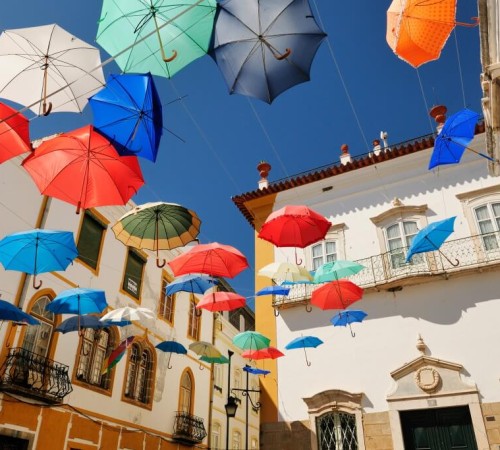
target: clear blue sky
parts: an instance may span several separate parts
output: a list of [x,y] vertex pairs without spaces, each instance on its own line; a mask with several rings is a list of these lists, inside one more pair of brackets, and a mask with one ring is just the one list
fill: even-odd
[[[160,201],[180,203],[196,211],[203,221],[200,239],[203,243],[216,241],[234,246],[241,250],[253,265],[253,231],[232,203],[231,197],[257,188],[258,174],[255,167],[261,159],[272,164],[271,181],[338,161],[340,144],[348,143],[352,154],[366,153],[382,129],[388,132],[390,145],[432,132],[426,107],[443,102],[452,113],[466,106],[480,113],[480,88],[479,29],[458,27],[447,43],[440,60],[426,64],[417,71],[394,55],[386,43],[386,12],[391,0],[363,0],[353,1],[313,0],[311,4],[316,17],[328,35],[328,41],[323,42],[313,63],[310,82],[299,85],[282,94],[270,105],[238,95],[229,95],[223,79],[213,60],[206,56],[193,63],[170,80],[155,78],[164,107],[164,122],[167,128],[184,139],[184,144],[169,133],[164,135],[156,164],[140,159],[146,184],[135,198],[135,202]],[[56,23],[83,40],[94,44],[102,1],[94,0],[23,0],[4,6],[0,20],[1,30]],[[32,121],[32,138],[77,128],[92,121],[90,107],[81,114],[55,114]],[[229,282],[241,295],[250,296],[254,293],[253,274],[251,268]],[[477,3],[472,0],[458,0],[457,20],[466,21],[477,14]],[[105,74],[120,72],[113,62],[105,67]],[[102,51],[102,60],[110,56]]]

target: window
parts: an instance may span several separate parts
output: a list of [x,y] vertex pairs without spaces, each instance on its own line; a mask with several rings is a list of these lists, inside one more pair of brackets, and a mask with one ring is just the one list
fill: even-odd
[[159,316],[168,322],[172,325],[174,320],[175,302],[175,295],[166,295],[166,289],[168,282],[164,277],[162,280],[162,286],[160,296],[158,315]]
[[191,414],[192,409],[193,381],[191,373],[188,371],[186,371],[182,374],[180,388],[179,406],[179,410],[184,413]]
[[332,240],[326,240],[311,246],[312,264],[312,270],[315,270],[323,264],[337,260],[337,245],[336,241]]
[[[413,221],[401,221],[386,227],[385,232],[391,267],[395,269],[402,267],[407,264],[406,259],[407,248],[411,245],[412,240],[418,232],[417,222]],[[418,254],[412,257],[411,264],[417,264],[423,262],[423,256]]]
[[241,433],[238,431],[233,431],[232,435],[232,439],[231,450],[237,450],[241,449]]
[[86,265],[97,272],[104,235],[107,228],[107,223],[104,221],[97,218],[96,214],[86,210],[83,216],[80,228],[77,245],[78,253],[78,259]]
[[222,448],[220,438],[221,440],[221,426],[219,423],[215,422],[212,427],[212,431],[211,448],[214,450],[218,450]]
[[222,380],[223,374],[223,370],[222,365],[216,364],[214,364],[214,389],[218,390],[221,394],[222,392],[222,388],[223,384]]
[[316,428],[318,435],[318,450],[358,450],[356,426],[356,419],[354,415],[342,412],[330,412],[317,418]]
[[128,251],[123,281],[122,286],[122,290],[130,295],[135,299],[139,299],[140,297],[144,268],[146,261],[144,257],[139,254],[136,250],[129,248]]
[[22,348],[28,351],[43,357],[47,357],[54,328],[55,317],[53,313],[44,309],[51,301],[51,297],[44,295],[37,299],[31,309],[30,314],[40,321],[40,325],[27,325],[22,345]]
[[137,402],[145,404],[150,404],[152,397],[151,392],[152,388],[153,372],[153,363],[151,350],[147,348],[143,348],[138,344],[133,344],[130,349],[128,363],[125,387],[124,396]]
[[[233,382],[233,386],[232,387],[236,389],[241,389],[242,387],[242,375],[241,370],[237,369],[234,372]],[[238,399],[241,400],[242,395],[242,391],[235,391],[233,395]]]
[[498,237],[498,231],[500,231],[500,203],[490,203],[477,207],[474,210],[475,216],[482,239],[485,250],[489,251],[494,250],[499,248]]
[[251,443],[251,450],[258,450],[258,442],[257,438],[253,437],[252,436]]
[[95,329],[85,328],[82,336],[80,339],[80,350],[77,359],[76,365],[77,369],[76,374],[76,379],[81,382],[107,390],[110,389],[111,371],[107,371],[103,372],[102,368],[106,359],[111,353],[115,346],[115,342],[111,330],[107,328],[103,329]]
[[198,311],[196,308],[196,300],[195,296],[191,293],[190,299],[189,312],[188,335],[191,338],[195,340],[199,340],[200,334],[200,328],[201,316],[197,315]]

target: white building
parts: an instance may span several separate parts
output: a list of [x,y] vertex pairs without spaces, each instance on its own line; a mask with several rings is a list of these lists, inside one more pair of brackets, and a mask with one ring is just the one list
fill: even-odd
[[[354,260],[366,268],[349,279],[364,288],[364,297],[350,308],[364,310],[368,315],[363,323],[352,324],[354,338],[346,328],[332,326],[330,319],[338,311],[315,308],[306,313],[311,291],[311,286],[296,285],[287,297],[268,297],[256,301],[256,329],[269,337],[286,355],[275,362],[271,375],[261,381],[261,446],[270,449],[396,449],[495,449],[500,447],[500,360],[496,354],[496,342],[500,341],[498,318],[500,314],[500,181],[490,175],[484,159],[466,151],[461,164],[442,166],[430,172],[427,168],[434,142],[431,136],[421,141],[374,150],[370,155],[352,158],[344,145],[341,162],[330,167],[274,183],[267,182],[270,165],[261,162],[259,189],[232,198],[254,229],[259,230],[268,215],[286,205],[304,204],[328,218],[333,223],[325,240],[297,253],[309,270],[328,260]],[[454,232],[440,250],[452,261],[460,260],[456,268],[436,251],[415,257],[410,264],[404,263],[407,246],[418,230],[433,222],[457,215]],[[278,248],[255,237],[255,272],[272,261],[295,260],[294,249]],[[307,349],[308,367],[302,350],[284,350],[285,344],[302,335],[313,335],[325,342],[321,346]],[[486,145],[484,127],[479,124],[471,148],[484,152]],[[256,275],[256,290],[269,284],[269,279]]]

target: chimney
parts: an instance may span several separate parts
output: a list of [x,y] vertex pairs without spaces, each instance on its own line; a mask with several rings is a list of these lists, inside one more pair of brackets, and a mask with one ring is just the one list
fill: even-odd
[[446,106],[442,105],[435,105],[437,106],[433,106],[429,112],[429,115],[434,118],[437,124],[436,128],[438,133],[440,132],[446,120],[446,114],[447,110]]
[[269,185],[268,180],[267,178],[271,169],[272,168],[270,164],[264,161],[260,161],[260,162],[257,167],[257,169],[259,172],[261,178],[260,179],[258,183],[258,186],[261,190],[268,187]]
[[341,153],[340,160],[341,164],[346,165],[346,164],[351,162],[352,161],[351,156],[349,153],[349,148],[347,144],[342,144],[340,148],[341,149]]
[[372,141],[373,147],[373,153],[377,156],[380,154],[381,150],[380,140],[376,139]]
[[382,140],[384,152],[385,151],[391,150],[388,145],[388,139],[387,141],[388,135],[389,134],[385,131],[381,131],[380,134],[380,139]]

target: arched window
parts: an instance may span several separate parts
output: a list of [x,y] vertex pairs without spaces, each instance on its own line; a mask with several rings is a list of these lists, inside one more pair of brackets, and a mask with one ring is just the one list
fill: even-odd
[[[419,231],[416,221],[399,221],[385,228],[385,231],[391,266],[394,270],[406,264],[406,258],[407,250],[411,243],[414,237]],[[414,255],[411,262],[414,264],[422,263],[423,259],[422,255]]]
[[356,419],[354,415],[338,411],[333,412],[329,412],[321,416],[316,419],[316,427],[318,439],[318,450],[357,450],[358,446],[356,428]]
[[217,450],[222,448],[221,443],[221,426],[219,423],[215,422],[214,423],[212,427],[211,447],[213,450]]
[[241,448],[241,434],[238,430],[234,430],[232,434],[232,437],[231,450],[240,450]]
[[28,351],[43,357],[47,357],[50,345],[51,338],[53,334],[55,322],[55,318],[53,313],[45,310],[45,306],[49,304],[52,299],[47,295],[43,295],[36,300],[31,309],[30,314],[40,321],[40,325],[35,325],[27,326],[22,344],[22,348]]
[[500,228],[500,203],[495,203],[487,203],[475,208],[474,209],[475,216],[482,239],[485,250],[488,251],[499,249],[499,245],[498,241]]
[[124,396],[135,401],[145,404],[151,403],[152,395],[151,396],[153,377],[153,362],[152,353],[149,348],[144,348],[135,342],[130,349],[127,372]]
[[193,404],[193,394],[194,388],[192,374],[187,370],[182,374],[180,386],[179,409],[180,411],[188,414],[192,414]]

